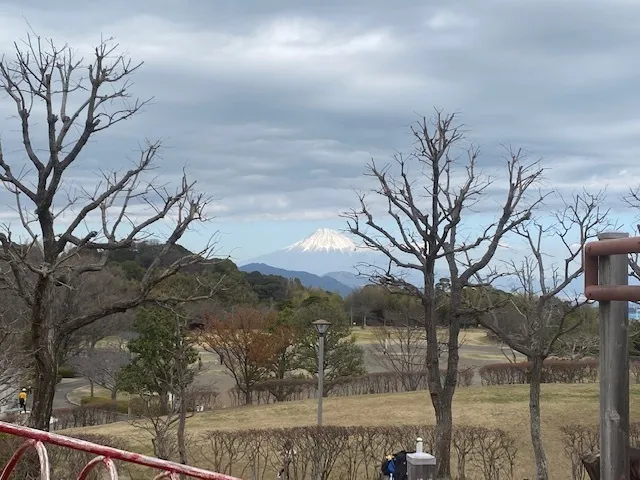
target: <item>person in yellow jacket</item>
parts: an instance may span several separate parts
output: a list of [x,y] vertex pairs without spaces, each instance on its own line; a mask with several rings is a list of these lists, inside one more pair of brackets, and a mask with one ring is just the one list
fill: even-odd
[[26,388],[23,388],[20,392],[18,396],[19,398],[19,402],[20,410],[21,408],[25,414],[27,412],[26,407],[27,396],[27,392]]

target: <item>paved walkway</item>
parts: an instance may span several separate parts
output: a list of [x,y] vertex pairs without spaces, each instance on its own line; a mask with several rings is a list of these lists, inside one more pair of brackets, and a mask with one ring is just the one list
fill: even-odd
[[89,384],[88,380],[84,378],[70,378],[72,379],[63,378],[60,383],[56,386],[56,390],[54,398],[53,407],[54,410],[73,407],[76,406],[67,400],[67,394],[73,390],[83,387],[88,386]]

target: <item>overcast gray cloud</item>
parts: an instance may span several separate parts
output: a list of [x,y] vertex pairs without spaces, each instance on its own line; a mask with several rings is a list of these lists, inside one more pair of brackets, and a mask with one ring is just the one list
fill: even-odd
[[[544,156],[550,184],[562,189],[608,185],[611,193],[621,192],[635,183],[639,173],[640,95],[636,93],[640,70],[635,54],[640,44],[640,3],[629,1],[527,1],[487,0],[480,2],[379,1],[323,2],[278,1],[119,1],[98,4],[75,0],[55,3],[38,0],[25,7],[19,2],[0,3],[0,44],[4,49],[27,32],[26,19],[38,33],[59,39],[85,52],[103,36],[114,36],[133,58],[146,61],[135,79],[135,91],[142,97],[156,97],[140,116],[116,127],[90,148],[76,175],[84,178],[105,165],[120,167],[135,155],[136,144],[146,138],[162,138],[167,146],[160,164],[163,177],[178,176],[185,164],[206,191],[220,199],[215,211],[222,218],[322,219],[332,217],[355,203],[352,188],[367,186],[360,173],[370,156],[385,162],[393,152],[411,147],[407,126],[419,114],[430,115],[434,106],[460,112],[472,140],[483,147],[483,164],[490,170],[501,160],[500,143],[523,147],[533,156]],[[5,143],[15,135],[15,120],[7,119],[9,103],[0,101],[0,127]]]

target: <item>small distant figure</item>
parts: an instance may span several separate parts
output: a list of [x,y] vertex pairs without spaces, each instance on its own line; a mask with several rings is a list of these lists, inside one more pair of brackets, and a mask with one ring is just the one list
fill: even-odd
[[22,411],[26,414],[27,412],[26,408],[27,394],[27,390],[28,389],[24,388],[20,391],[18,398],[19,396],[19,406]]

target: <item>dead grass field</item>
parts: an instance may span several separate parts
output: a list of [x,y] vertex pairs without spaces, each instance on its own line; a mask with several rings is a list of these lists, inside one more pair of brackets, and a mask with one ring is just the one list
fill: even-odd
[[[78,388],[70,392],[67,396],[69,402],[76,405],[80,405],[83,397],[89,397],[91,390],[89,386]],[[102,399],[109,400],[111,395],[110,391],[104,388],[95,385],[94,390],[94,396]],[[129,394],[122,392],[118,392],[116,400],[129,400]]]
[[[462,361],[463,359],[467,363],[474,361],[485,363],[506,363],[512,359],[511,355],[507,352],[508,358],[496,349],[497,353],[472,352],[464,349],[460,349],[460,356]],[[516,353],[515,357],[517,361],[526,361],[526,356]]]
[[[489,346],[496,345],[487,338],[486,330],[478,328],[463,330],[460,335],[460,342],[462,345],[477,346]],[[368,327],[366,328],[356,327],[352,329],[352,333],[356,338],[356,342],[360,344],[373,344],[378,343],[376,336],[376,332],[382,328],[380,327]]]
[[[529,436],[528,411],[528,385],[511,386],[469,387],[459,389],[454,401],[454,422],[459,425],[475,425],[508,430],[515,437],[518,450],[518,469],[515,478],[533,478],[533,464]],[[570,479],[570,464],[564,452],[559,429],[563,424],[577,423],[596,424],[598,420],[598,384],[578,384],[574,385],[544,385],[542,397],[543,419],[543,431],[550,467],[550,478],[560,480]],[[325,399],[324,414],[325,423],[329,425],[373,425],[395,423],[401,424],[434,423],[433,411],[425,391],[405,394],[356,396]],[[247,429],[312,425],[315,421],[316,407],[314,400],[253,407],[246,407],[202,413],[188,421],[188,432],[193,435],[213,429]],[[80,429],[68,432],[83,432],[115,436],[130,443],[132,449],[146,453],[150,452],[150,438],[142,431],[124,422],[103,426]],[[640,385],[631,385],[631,419],[640,419]]]

